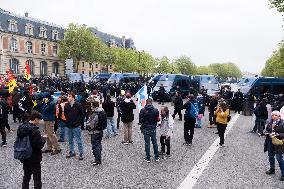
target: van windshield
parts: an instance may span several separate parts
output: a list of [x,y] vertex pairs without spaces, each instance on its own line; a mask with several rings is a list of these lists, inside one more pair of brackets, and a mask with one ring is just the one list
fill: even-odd
[[241,87],[242,86],[251,86],[256,79],[257,78],[243,78],[236,84]]

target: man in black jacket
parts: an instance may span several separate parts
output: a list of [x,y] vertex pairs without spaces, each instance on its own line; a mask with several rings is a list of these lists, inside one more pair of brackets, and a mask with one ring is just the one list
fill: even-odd
[[136,109],[136,105],[135,104],[131,98],[131,94],[127,92],[126,97],[123,102],[122,102],[120,106],[122,114],[121,117],[121,119],[124,125],[124,140],[121,142],[126,145],[128,145],[130,142],[131,144],[133,143],[132,138],[132,126],[134,118],[133,110]]
[[209,123],[210,121],[208,128],[214,128],[217,127],[213,124],[215,124],[215,118],[214,111],[215,111],[218,104],[217,94],[214,94],[211,98],[210,100],[208,109],[209,113]]
[[254,129],[253,127],[253,132],[256,132],[257,129],[259,135],[262,136],[263,134],[264,136],[263,131],[265,127],[265,123],[268,118],[268,113],[265,100],[262,100],[256,107],[254,111],[254,113],[256,117],[255,124],[256,122]]
[[159,112],[152,104],[152,99],[148,99],[147,98],[145,107],[142,109],[141,110],[139,114],[139,124],[141,124],[142,130],[142,131],[144,135],[145,148],[146,156],[145,160],[149,163],[150,163],[150,139],[151,139],[153,146],[155,158],[155,161],[159,161],[158,147],[157,143],[156,134],[157,121],[158,123],[160,121],[159,116]]
[[17,131],[17,137],[23,138],[24,137],[29,136],[31,147],[32,145],[32,154],[30,158],[21,161],[23,164],[24,176],[23,178],[22,189],[29,189],[29,184],[31,177],[31,175],[33,175],[34,185],[34,189],[38,189],[42,188],[41,175],[41,168],[42,154],[41,149],[43,148],[46,141],[46,137],[42,137],[40,133],[39,128],[38,126],[40,121],[42,118],[41,113],[35,111],[31,113],[30,117],[30,121],[19,126],[18,130]]
[[176,114],[178,113],[179,117],[180,122],[182,120],[182,116],[181,112],[183,104],[183,99],[182,101],[181,93],[178,91],[177,91],[173,101],[174,105],[174,112],[172,116],[174,120]]
[[84,114],[83,110],[81,106],[78,102],[75,101],[75,93],[71,92],[68,96],[68,102],[65,106],[66,125],[68,129],[67,128],[69,147],[70,149],[69,154],[66,155],[66,158],[70,158],[75,156],[74,145],[74,138],[75,136],[78,145],[79,155],[79,160],[83,160],[83,144],[81,134],[81,130],[80,126],[81,124],[81,120],[84,116]]
[[107,117],[107,136],[105,137],[110,138],[117,135],[117,128],[115,127],[114,120],[114,111],[115,103],[111,100],[111,96],[109,93],[106,98],[106,101],[103,102],[102,107],[106,113]]
[[[193,94],[190,94],[188,97],[188,101],[183,105],[182,109],[184,109],[186,110],[184,116],[184,137],[185,143],[182,144],[186,146],[191,146],[192,144],[193,137],[194,133],[195,124],[196,120],[196,118],[188,116],[188,115],[191,110],[191,104],[194,103],[194,99],[195,101]],[[190,135],[189,133],[190,131]]]
[[166,92],[164,87],[162,83],[161,85],[158,92],[159,92],[159,101],[160,99],[159,104],[163,103],[161,104],[164,105],[165,98],[165,94]]
[[6,129],[8,122],[8,105],[6,100],[1,95],[0,97],[0,132],[2,136],[2,146],[5,147],[7,146],[6,135],[5,127]]

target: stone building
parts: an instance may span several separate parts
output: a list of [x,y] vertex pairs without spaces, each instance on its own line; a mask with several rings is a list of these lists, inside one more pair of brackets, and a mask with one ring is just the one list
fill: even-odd
[[28,62],[32,75],[37,76],[44,75],[51,75],[51,73],[62,75],[64,74],[64,61],[58,59],[57,53],[58,47],[57,41],[64,38],[64,29],[61,27],[50,23],[37,20],[29,17],[27,12],[24,16],[19,16],[11,13],[4,10],[0,9],[0,74],[6,74],[6,72],[10,67],[15,75],[22,74],[24,70],[26,61]]
[[[54,24],[42,21],[29,17],[28,13],[22,16],[11,13],[0,8],[0,75],[6,74],[9,69],[12,69],[14,75],[22,75],[27,61],[31,70],[31,76],[50,76],[54,74],[62,76],[65,74],[65,60],[60,60],[57,55],[58,49],[58,41],[64,38],[64,28]],[[134,43],[131,38],[127,39],[123,37],[120,38],[100,31],[96,28],[90,28],[92,32],[110,47],[117,48],[130,48],[135,49]],[[98,63],[89,63],[81,61],[78,67],[78,72],[84,74],[91,76],[95,74],[107,71],[111,73],[113,72],[113,67],[111,64],[108,68]]]

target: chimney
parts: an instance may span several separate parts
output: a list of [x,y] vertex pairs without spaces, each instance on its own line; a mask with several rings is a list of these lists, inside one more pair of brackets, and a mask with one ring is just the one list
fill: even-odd
[[25,12],[25,17],[28,17],[28,12]]

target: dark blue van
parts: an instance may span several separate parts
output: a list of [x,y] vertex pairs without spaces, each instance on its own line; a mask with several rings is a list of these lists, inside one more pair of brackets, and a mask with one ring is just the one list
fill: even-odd
[[269,93],[273,95],[283,94],[284,92],[284,78],[266,77],[250,77],[246,78],[242,78],[237,84],[237,86],[244,95],[245,93],[245,95],[249,93],[253,94],[254,96],[258,98],[259,97],[263,94],[265,93]]
[[166,101],[170,101],[172,96],[175,94],[176,88],[178,86],[179,86],[182,94],[182,97],[186,97],[188,94],[190,90],[190,88],[191,80],[189,76],[181,74],[163,74],[160,78],[153,90],[152,97],[155,101],[159,99],[159,89],[162,83],[166,91],[166,95],[165,99]]
[[139,76],[138,74],[126,73],[113,73],[108,80],[108,83],[113,83],[117,82],[115,83],[122,85],[120,84],[131,82],[138,82],[139,80]]
[[205,89],[207,89],[207,95],[212,96],[214,94],[218,93],[220,91],[219,86],[219,82],[217,78],[213,75],[195,75],[194,77],[193,75],[193,80],[194,80],[197,86],[198,91],[199,90],[204,86]]
[[111,76],[111,74],[107,73],[101,73],[96,75],[91,79],[96,82],[101,81],[107,81]]

